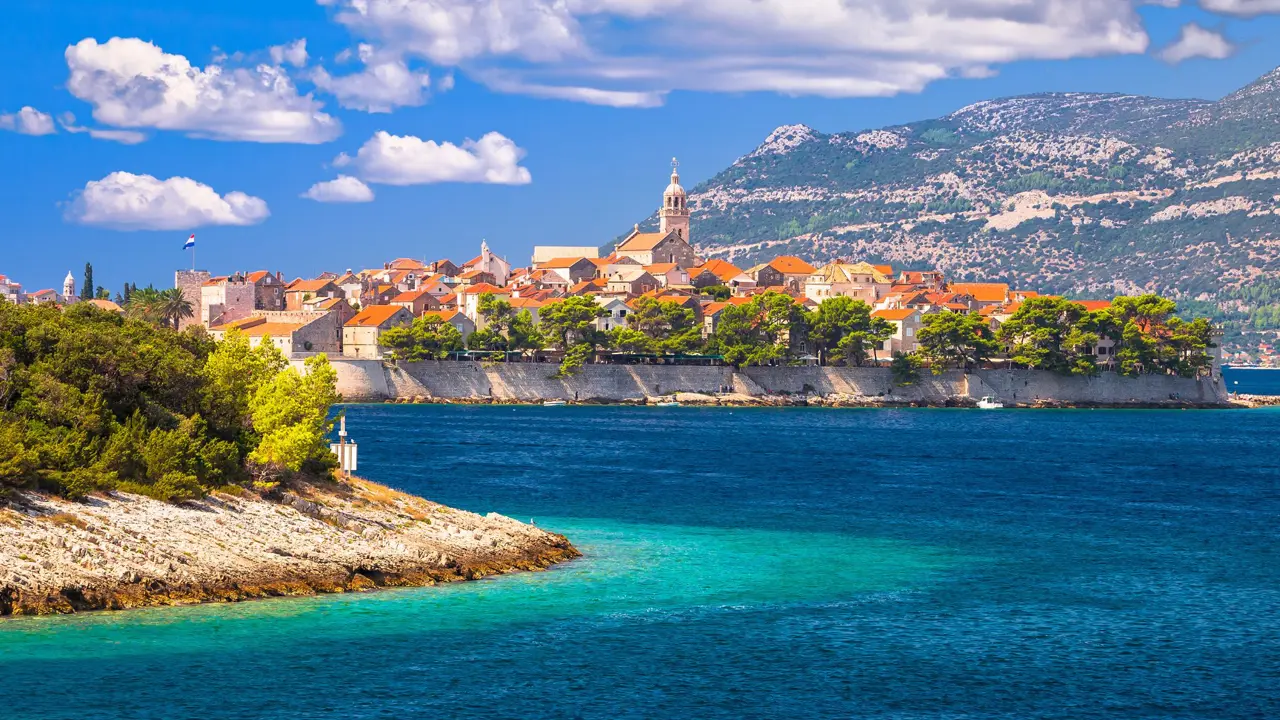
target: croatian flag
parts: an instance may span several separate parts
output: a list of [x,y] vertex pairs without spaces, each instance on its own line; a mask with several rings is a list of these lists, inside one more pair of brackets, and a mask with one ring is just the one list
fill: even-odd
[[185,243],[183,249],[191,249],[195,247],[196,240],[196,235],[192,234]]

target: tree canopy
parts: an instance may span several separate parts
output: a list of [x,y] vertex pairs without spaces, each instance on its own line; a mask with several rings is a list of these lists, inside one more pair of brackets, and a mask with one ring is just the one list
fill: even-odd
[[97,490],[122,489],[166,499],[191,498],[225,485],[250,483],[266,475],[298,471],[325,473],[334,461],[322,450],[329,427],[328,412],[336,397],[333,372],[324,356],[309,359],[306,376],[291,368],[269,341],[254,349],[235,332],[217,345],[200,329],[182,332],[79,304],[66,308],[0,303],[0,488],[39,488],[76,498]]

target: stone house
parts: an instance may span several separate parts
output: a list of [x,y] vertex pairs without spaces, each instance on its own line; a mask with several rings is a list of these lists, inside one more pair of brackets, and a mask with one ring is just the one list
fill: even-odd
[[868,263],[847,263],[837,261],[819,268],[805,280],[804,296],[818,303],[833,297],[849,297],[863,301],[873,306],[890,293],[893,286],[892,280]]
[[631,310],[624,298],[618,297],[595,296],[595,302],[600,305],[606,310],[607,314],[594,320],[596,329],[606,332],[622,327],[626,327],[628,323],[627,319]]
[[416,317],[429,310],[438,310],[440,306],[439,298],[424,288],[416,291],[402,293],[391,299],[390,304],[402,307],[408,310]]
[[676,263],[658,263],[644,267],[644,270],[654,277],[659,283],[660,287],[666,288],[675,287],[690,287],[690,280],[689,271],[681,268]]
[[255,285],[242,275],[235,275],[210,278],[202,284],[199,308],[193,307],[200,324],[207,328],[225,324],[250,317],[255,310],[257,290]]
[[722,285],[731,289],[735,295],[746,295],[758,285],[755,279],[727,261],[716,259],[712,259],[703,264],[700,269],[704,272],[700,275],[705,279],[705,275],[708,271],[716,277],[716,285]]
[[319,353],[337,354],[341,351],[342,327],[339,323],[339,315],[333,312],[291,311],[255,311],[253,316],[210,328],[210,333],[215,340],[222,341],[231,330],[238,331],[247,338],[251,347],[257,347],[264,342],[272,342],[286,357],[293,358]]
[[281,273],[274,274],[264,270],[249,273],[245,276],[247,281],[253,284],[255,289],[254,310],[276,311],[285,310],[284,292],[286,284]]
[[425,312],[423,316],[434,316],[453,326],[460,334],[464,343],[476,330],[475,323],[460,312],[455,309],[453,310],[438,310]]
[[892,337],[885,341],[879,352],[884,359],[890,357],[897,352],[907,353],[914,352],[918,347],[917,333],[922,326],[923,315],[919,310],[912,308],[878,310],[872,311],[872,317],[884,319],[894,326],[895,331]]
[[413,320],[413,315],[403,307],[392,305],[381,305],[365,308],[343,326],[342,355],[349,358],[374,359],[382,357],[382,351],[379,341],[383,333],[392,328],[410,324]]
[[596,278],[596,264],[586,257],[562,257],[553,259],[539,265],[537,269],[558,276],[562,282],[556,283],[567,286],[571,286],[579,282]]
[[0,299],[15,304],[22,304],[27,300],[21,284],[11,280],[4,275],[0,275]]
[[338,327],[337,334],[338,341],[341,342],[341,327],[348,321],[356,315],[358,311],[352,306],[346,298],[320,298],[304,302],[303,311],[313,312],[334,313]]
[[1009,285],[1002,283],[949,283],[948,290],[953,293],[971,296],[974,302],[973,310],[981,310],[983,307],[1001,305],[1011,302],[1012,298]]
[[285,291],[285,310],[301,310],[304,302],[310,300],[318,298],[330,298],[345,297],[345,293],[331,280],[298,280],[288,285]]
[[637,296],[655,290],[659,287],[659,281],[641,267],[620,267],[609,275],[606,279],[605,292]]
[[802,291],[806,280],[815,272],[815,267],[796,256],[783,256],[772,259],[769,263],[758,265],[746,271],[755,281],[757,287],[784,287],[797,292]]
[[490,284],[482,283],[476,285],[460,289],[458,293],[457,305],[462,314],[476,324],[477,329],[483,329],[485,325],[484,319],[479,313],[478,308],[481,296],[491,294],[500,299],[511,300],[511,294],[507,289]]
[[674,231],[666,233],[642,233],[637,229],[618,246],[615,254],[620,258],[629,258],[644,266],[662,263],[673,263],[682,268],[690,268],[699,264],[699,260],[688,240]]

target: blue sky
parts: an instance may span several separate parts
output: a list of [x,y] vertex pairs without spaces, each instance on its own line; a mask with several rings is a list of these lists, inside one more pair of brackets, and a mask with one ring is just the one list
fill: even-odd
[[[685,185],[692,187],[756,147],[775,126],[800,122],[830,133],[940,116],[979,99],[1043,91],[1102,91],[1217,99],[1280,65],[1280,3],[1275,0],[1200,0],[1203,4],[1130,0],[697,0],[224,0],[8,0],[0,40],[0,154],[9,170],[0,182],[0,271],[32,290],[56,285],[91,260],[99,283],[114,291],[124,282],[167,284],[188,259],[180,248],[187,234],[197,231],[200,266],[218,273],[266,268],[294,277],[375,265],[398,256],[468,259],[483,238],[514,261],[525,262],[534,244],[600,245],[651,212],[659,202],[671,156],[679,156]],[[370,202],[320,202],[300,195],[343,174],[353,179],[319,198],[377,196]],[[155,77],[179,55],[201,73]]]

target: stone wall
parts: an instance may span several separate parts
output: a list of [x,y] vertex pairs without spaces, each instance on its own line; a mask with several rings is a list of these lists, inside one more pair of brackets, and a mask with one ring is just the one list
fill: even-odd
[[925,373],[910,387],[893,387],[891,371],[883,368],[750,368],[738,373],[727,367],[624,365],[589,365],[572,378],[557,378],[555,364],[514,363],[490,365],[453,361],[392,364],[374,360],[335,359],[340,391],[348,401],[358,402],[420,397],[435,400],[494,400],[512,402],[535,402],[551,399],[606,402],[638,401],[676,393],[718,394],[726,389],[741,396],[816,395],[853,402],[883,403],[965,404],[990,394],[1006,404],[1140,405],[1227,404],[1221,378],[1188,379],[1164,376],[1126,378],[1107,373],[1097,377],[1066,377],[1042,371],[1006,371],[950,372],[936,376]]

